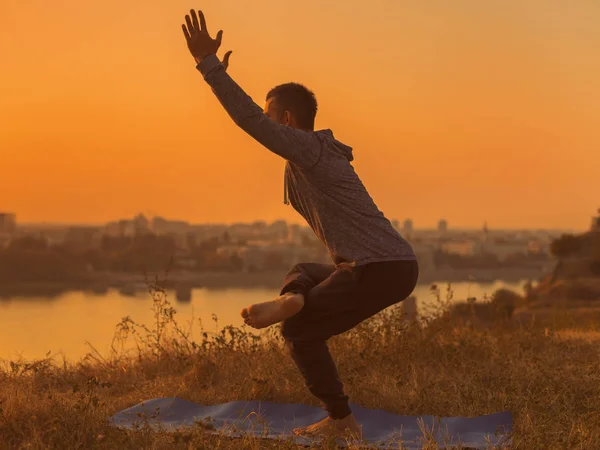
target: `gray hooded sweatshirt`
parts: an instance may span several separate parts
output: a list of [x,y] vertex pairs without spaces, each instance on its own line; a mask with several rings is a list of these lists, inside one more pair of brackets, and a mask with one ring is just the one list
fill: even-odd
[[282,125],[270,119],[264,112],[240,87],[227,73],[216,55],[209,55],[196,66],[234,122],[247,133],[268,149],[286,160],[284,176],[284,203],[289,204],[305,219],[315,234],[326,246],[333,262],[337,267],[341,264],[359,266],[374,262],[405,260],[415,260],[416,256],[410,244],[395,230],[390,222],[377,207],[352,166],[353,157],[352,148],[335,139],[331,130],[327,129],[309,132]]

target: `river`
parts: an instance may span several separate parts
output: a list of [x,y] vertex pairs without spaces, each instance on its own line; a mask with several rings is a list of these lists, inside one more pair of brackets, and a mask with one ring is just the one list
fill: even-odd
[[[21,297],[16,296],[0,300],[0,360],[16,360],[20,357],[29,360],[44,357],[49,351],[61,361],[63,357],[68,361],[75,362],[91,350],[86,341],[103,354],[107,355],[117,325],[123,317],[130,316],[134,321],[153,327],[152,295],[148,292],[140,292],[134,295],[126,295],[110,288],[106,293],[98,294],[82,291],[70,291],[54,297],[34,296]],[[176,301],[174,292],[167,291],[167,297],[177,312],[176,320],[187,329],[193,318],[192,331],[197,340],[200,333],[198,318],[202,320],[205,329],[213,331],[227,324],[239,326],[244,324],[239,316],[239,310],[250,304],[271,299],[278,294],[278,289],[250,288],[215,289],[200,288],[192,290],[190,299],[184,303]],[[478,301],[492,295],[497,289],[507,288],[522,294],[525,282],[507,282],[498,281],[491,283],[465,282],[451,283],[455,301],[464,301],[469,297],[476,297]],[[424,306],[431,305],[434,298],[430,289],[432,284],[419,284],[413,293],[416,298],[419,311],[425,310]],[[445,299],[447,284],[440,281],[439,286]],[[212,319],[213,313],[218,317],[218,325]]]

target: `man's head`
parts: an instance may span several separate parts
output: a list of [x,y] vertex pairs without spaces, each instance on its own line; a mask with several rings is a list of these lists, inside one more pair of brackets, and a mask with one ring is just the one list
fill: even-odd
[[307,131],[314,131],[314,126],[315,118],[317,111],[317,102],[314,93],[302,85],[297,83],[286,83],[277,86],[269,91],[266,98],[265,114],[278,123]]

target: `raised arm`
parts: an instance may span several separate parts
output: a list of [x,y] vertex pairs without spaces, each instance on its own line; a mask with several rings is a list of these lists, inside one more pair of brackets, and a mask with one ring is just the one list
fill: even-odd
[[227,112],[236,124],[268,149],[282,157],[304,168],[310,168],[318,162],[321,149],[321,144],[315,133],[301,130],[280,124],[270,119],[263,111],[226,72],[225,68],[216,55],[222,39],[222,31],[217,32],[217,38],[213,40],[208,34],[203,13],[199,10],[200,24],[193,9],[191,10],[192,18],[186,15],[187,28],[182,25],[189,48],[197,63],[197,67]]

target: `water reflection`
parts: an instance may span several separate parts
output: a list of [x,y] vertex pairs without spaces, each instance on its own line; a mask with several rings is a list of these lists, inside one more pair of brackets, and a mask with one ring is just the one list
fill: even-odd
[[[62,351],[70,361],[77,360],[89,351],[86,341],[90,341],[102,354],[107,354],[117,325],[125,316],[130,316],[134,321],[151,327],[154,322],[151,295],[146,285],[137,289],[122,290],[118,288],[100,289],[82,289],[78,291],[64,292],[58,295],[24,295],[10,297],[0,302],[0,359],[14,359],[21,355],[27,359],[43,357],[50,350],[54,353]],[[268,300],[278,295],[278,289],[225,289],[213,290],[181,286],[176,289],[166,290],[167,298],[177,312],[176,319],[184,329],[191,329],[193,339],[200,339],[200,320],[205,328],[214,331],[228,324],[241,327],[243,323],[238,313],[241,309],[250,304]],[[464,301],[469,297],[475,297],[480,301],[486,295],[491,296],[497,289],[506,288],[522,293],[525,282],[513,283],[498,282],[483,284],[472,282],[452,283],[453,301]],[[417,301],[414,306],[420,315],[435,301],[429,284],[417,285],[413,294]],[[442,299],[447,298],[446,283],[438,283]],[[218,324],[213,323],[212,314],[218,316]]]
[[192,285],[184,283],[179,283],[175,291],[176,301],[182,303],[187,303],[191,302],[192,296]]

